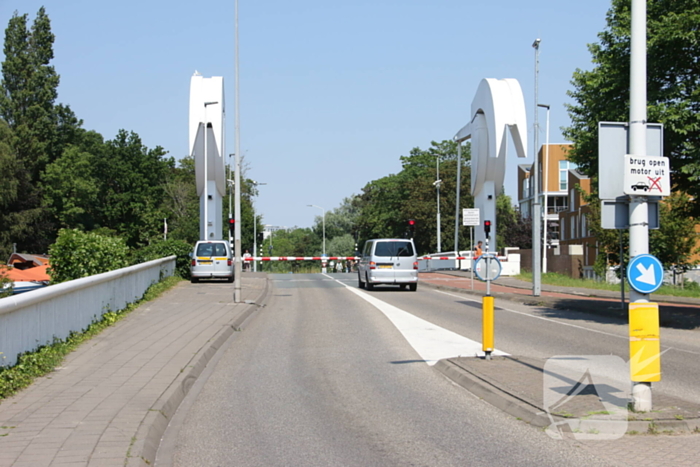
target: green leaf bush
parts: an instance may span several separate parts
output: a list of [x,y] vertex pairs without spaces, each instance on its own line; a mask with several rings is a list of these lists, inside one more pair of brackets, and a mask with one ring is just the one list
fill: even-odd
[[136,251],[132,258],[132,263],[136,264],[174,255],[177,256],[176,263],[176,275],[184,279],[189,279],[190,271],[190,259],[189,255],[192,251],[193,247],[190,243],[180,240],[170,240],[161,241],[151,244]]
[[123,268],[129,266],[129,250],[123,238],[101,235],[91,232],[86,233],[76,229],[61,229],[55,243],[49,248],[50,266],[48,270],[52,284],[59,283]]

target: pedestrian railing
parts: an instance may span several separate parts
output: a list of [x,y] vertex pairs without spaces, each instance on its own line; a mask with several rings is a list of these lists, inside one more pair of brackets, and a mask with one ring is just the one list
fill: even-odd
[[0,299],[0,366],[12,366],[16,363],[18,355],[35,350],[42,346],[53,343],[55,339],[65,339],[73,332],[83,331],[92,323],[100,320],[103,314],[124,309],[128,304],[140,300],[148,288],[165,277],[172,276],[175,270],[175,255],[125,268],[54,285],[33,291]]

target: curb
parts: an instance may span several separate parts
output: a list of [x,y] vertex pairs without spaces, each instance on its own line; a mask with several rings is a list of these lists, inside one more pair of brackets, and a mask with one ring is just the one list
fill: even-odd
[[[434,367],[447,378],[502,411],[522,421],[539,428],[546,428],[552,425],[565,425],[571,423],[577,423],[581,426],[589,426],[600,430],[602,434],[614,432],[620,421],[608,420],[596,420],[572,419],[563,417],[545,412],[534,404],[498,386],[496,382],[490,381],[458,365],[450,359],[444,359],[437,362]],[[627,420],[626,434],[659,434],[692,433],[700,431],[700,417],[686,420]]]
[[260,295],[256,298],[255,303],[250,304],[216,335],[209,340],[209,344],[201,349],[193,358],[191,368],[188,372],[181,372],[158,399],[148,412],[141,423],[134,437],[135,440],[126,459],[125,466],[150,466],[154,465],[160,442],[171,419],[197,379],[212,358],[233,334],[259,307],[264,306],[270,290],[269,280],[265,277],[264,287]]

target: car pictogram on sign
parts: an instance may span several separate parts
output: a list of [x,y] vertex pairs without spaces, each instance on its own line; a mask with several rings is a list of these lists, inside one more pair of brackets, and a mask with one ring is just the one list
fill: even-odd
[[649,190],[649,186],[645,183],[643,182],[639,182],[631,186],[631,189],[634,191],[641,190],[645,191],[645,192]]

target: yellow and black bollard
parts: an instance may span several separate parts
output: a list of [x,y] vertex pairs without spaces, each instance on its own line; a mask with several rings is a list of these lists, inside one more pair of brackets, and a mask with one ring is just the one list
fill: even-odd
[[491,360],[491,354],[494,349],[494,297],[489,295],[483,297],[482,306],[482,349],[485,353],[485,360]]

